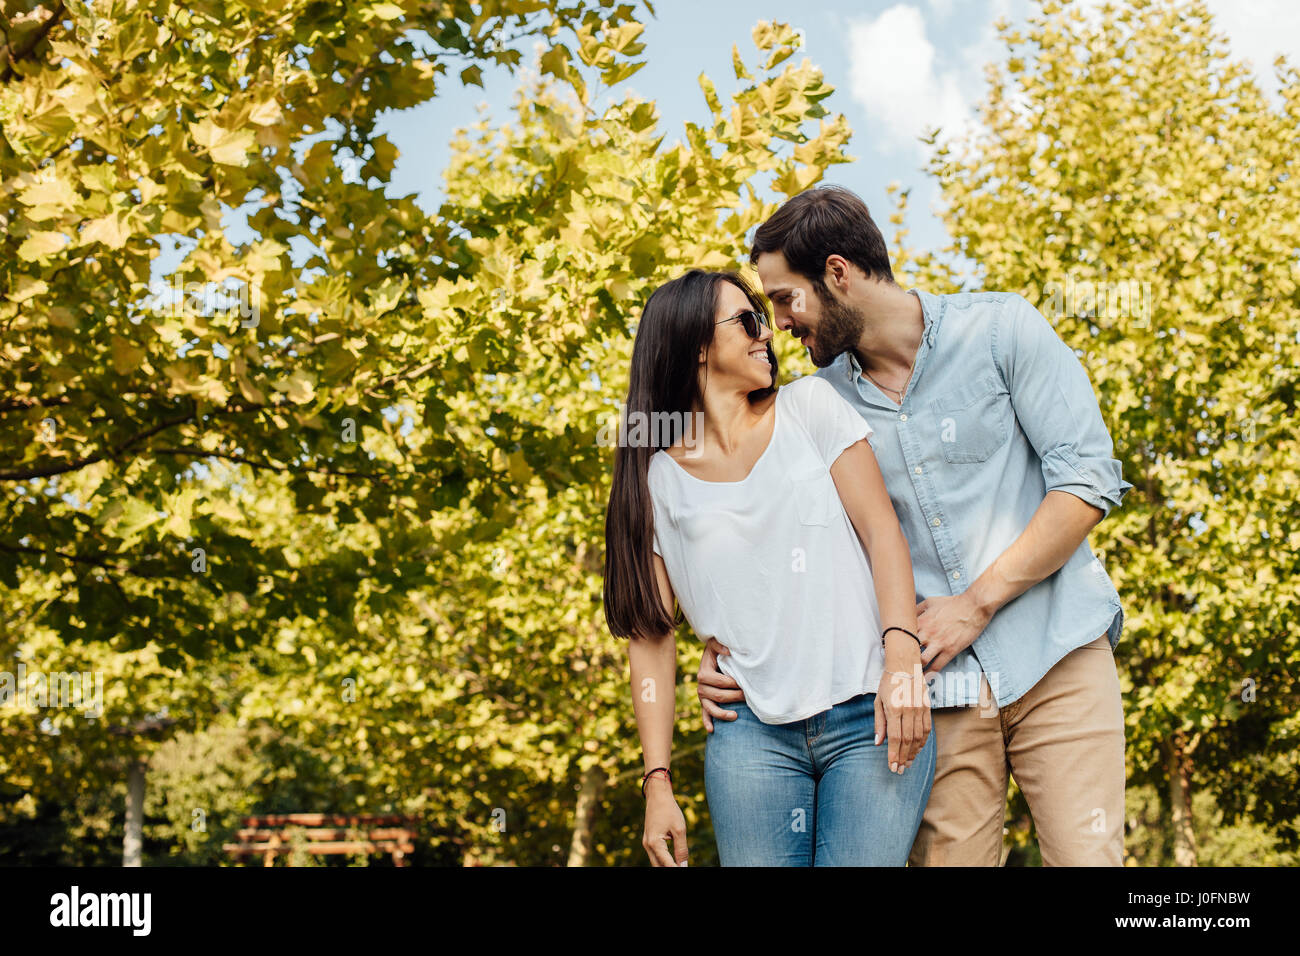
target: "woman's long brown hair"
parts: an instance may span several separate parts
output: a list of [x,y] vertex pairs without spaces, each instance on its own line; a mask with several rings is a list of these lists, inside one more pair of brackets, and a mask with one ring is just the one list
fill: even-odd
[[[605,525],[604,607],[610,632],[619,637],[657,636],[675,628],[681,613],[670,616],[664,609],[654,576],[653,555],[654,515],[647,479],[650,460],[661,447],[672,446],[682,435],[682,426],[703,405],[698,353],[712,343],[721,282],[731,283],[746,295],[754,309],[771,316],[763,299],[738,273],[694,270],[657,288],[647,302],[638,325],[632,350],[628,397],[625,405],[628,418],[639,412],[645,422],[667,421],[673,424],[667,437],[654,427],[646,429],[648,440],[634,448],[625,441],[627,427],[620,427]],[[776,356],[769,341],[768,352],[772,367],[772,385],[749,394],[753,403],[773,393],[777,376]]]

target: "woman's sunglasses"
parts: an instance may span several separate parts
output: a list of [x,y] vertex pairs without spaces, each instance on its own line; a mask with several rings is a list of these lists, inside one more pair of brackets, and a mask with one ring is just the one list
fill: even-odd
[[736,320],[740,320],[747,335],[751,338],[756,340],[760,338],[762,328],[770,329],[770,324],[767,315],[757,310],[748,310],[726,319],[715,323],[715,325]]

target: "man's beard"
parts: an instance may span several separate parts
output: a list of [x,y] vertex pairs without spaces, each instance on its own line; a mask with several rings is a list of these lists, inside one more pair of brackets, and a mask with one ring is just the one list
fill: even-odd
[[810,360],[819,368],[827,367],[841,354],[856,347],[861,338],[865,320],[860,309],[836,299],[829,291],[815,290],[820,304],[821,318],[814,332],[814,341],[809,348]]

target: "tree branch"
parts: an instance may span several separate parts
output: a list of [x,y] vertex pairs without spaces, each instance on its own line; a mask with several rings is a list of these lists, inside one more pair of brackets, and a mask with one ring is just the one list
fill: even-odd
[[32,478],[49,477],[81,469],[105,459],[115,459],[134,445],[168,428],[191,421],[197,412],[193,408],[189,414],[165,420],[133,436],[106,452],[102,452],[66,463],[19,470],[0,472],[0,480],[24,480]]
[[8,83],[17,72],[15,68],[18,61],[27,58],[46,37],[56,23],[60,22],[65,12],[65,3],[61,0],[56,9],[34,33],[26,45],[16,51],[7,47],[8,63],[0,77],[0,83]]
[[[144,570],[140,564],[130,564],[120,565],[108,560],[109,555],[95,555],[67,554],[57,550],[47,550],[20,545],[16,546],[0,543],[0,552],[57,557],[72,563],[92,565],[118,575],[127,574],[137,578],[159,580],[188,580],[192,578],[202,579],[201,575],[185,573],[181,574],[171,574]],[[159,556],[153,556],[145,560],[166,560]],[[107,579],[117,585],[111,577]],[[213,589],[213,593],[221,593],[217,590]]]
[[35,407],[52,407],[68,405],[72,402],[68,395],[60,395],[52,398],[20,399],[12,399],[0,403],[0,414],[12,411],[23,410],[29,410]]
[[24,553],[45,556],[55,556],[73,563],[89,564],[109,570],[121,573],[123,569],[100,557],[84,555],[68,554],[55,550],[47,550],[24,546],[13,546],[0,544],[0,550],[12,554],[19,554]]
[[436,367],[436,362],[428,362],[403,372],[395,373],[379,381],[371,388],[365,390],[364,394],[374,396],[377,391],[400,381],[414,379]]
[[279,473],[305,473],[347,477],[356,477],[384,481],[388,479],[388,475],[377,473],[298,467],[287,465],[279,465],[269,462],[255,460],[233,454],[217,451],[211,451],[193,446],[181,446],[174,448],[162,448],[152,447],[146,450],[153,454],[177,455],[201,458],[212,457],[247,465],[253,468],[267,470]]

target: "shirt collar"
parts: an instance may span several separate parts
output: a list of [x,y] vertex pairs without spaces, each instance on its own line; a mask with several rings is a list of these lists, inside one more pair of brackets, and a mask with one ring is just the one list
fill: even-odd
[[[924,326],[923,330],[922,345],[934,346],[938,329],[946,303],[943,297],[917,289],[906,290],[918,298],[922,306]],[[855,381],[863,371],[853,350],[848,350],[835,360],[842,363],[844,371],[850,381]]]

